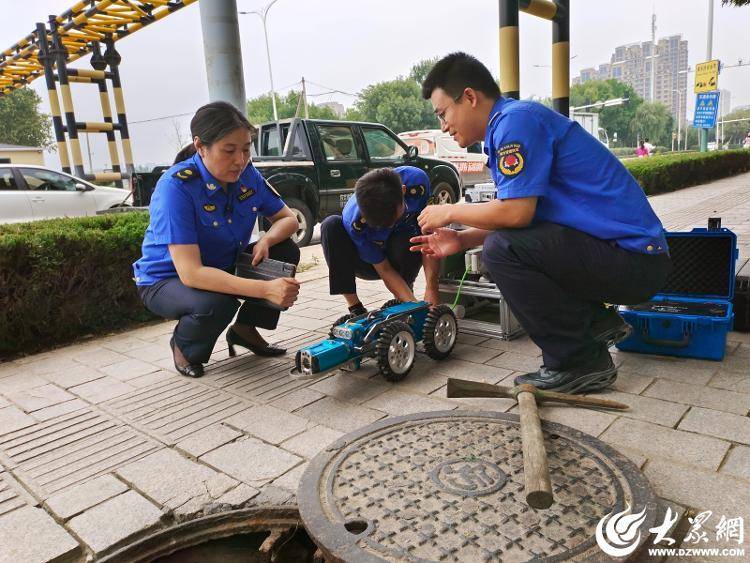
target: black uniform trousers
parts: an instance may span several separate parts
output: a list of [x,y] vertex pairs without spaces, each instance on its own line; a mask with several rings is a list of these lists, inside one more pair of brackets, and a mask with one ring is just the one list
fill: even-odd
[[[341,215],[333,215],[326,218],[321,225],[321,243],[329,271],[330,294],[356,294],[356,277],[366,280],[376,280],[380,278],[373,265],[362,260],[359,256],[356,246],[347,233]],[[392,233],[386,241],[384,249],[388,261],[410,287],[412,287],[422,265],[421,254],[409,251],[410,245],[409,239],[414,236],[406,232]]]
[[[187,360],[193,363],[206,363],[209,359],[218,337],[231,322],[237,312],[237,323],[271,330],[276,328],[280,314],[279,310],[268,307],[256,301],[245,301],[240,308],[240,298],[227,294],[186,287],[177,276],[160,281],[150,286],[138,286],[138,291],[142,301],[148,310],[161,317],[179,321],[174,332],[175,343]],[[299,248],[290,238],[269,248],[269,258],[298,265],[300,257]],[[251,252],[255,242],[246,248],[246,252]]]
[[577,230],[552,223],[540,223],[521,229],[500,229],[489,234],[484,243],[482,260],[515,316],[534,342],[541,348],[545,367],[560,370],[579,365],[592,356],[600,345],[595,342],[590,331],[592,322],[605,313],[604,303],[621,304],[636,304],[646,301],[662,288],[670,269],[670,260],[667,254],[643,254],[625,250],[616,244],[599,239]]

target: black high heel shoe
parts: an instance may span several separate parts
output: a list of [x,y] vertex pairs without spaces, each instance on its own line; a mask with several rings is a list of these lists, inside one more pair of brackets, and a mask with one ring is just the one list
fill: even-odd
[[270,357],[282,355],[286,353],[286,349],[267,344],[266,346],[259,346],[251,343],[243,338],[232,329],[230,328],[226,334],[226,339],[228,346],[229,357],[236,357],[235,344],[246,348],[258,356]]
[[174,365],[176,370],[182,375],[187,377],[196,378],[202,377],[204,374],[204,370],[203,365],[199,363],[195,364],[189,364],[181,368],[174,359],[175,343],[173,336],[170,340],[170,348],[172,349]]

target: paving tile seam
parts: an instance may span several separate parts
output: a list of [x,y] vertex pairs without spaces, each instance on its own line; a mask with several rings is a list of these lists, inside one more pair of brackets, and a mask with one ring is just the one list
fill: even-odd
[[96,453],[101,450],[93,449],[102,447],[106,448],[109,445],[118,445],[122,442],[137,438],[128,432],[131,429],[124,427],[116,427],[110,430],[113,432],[92,436],[88,436],[93,440],[82,439],[77,448],[69,451],[61,452],[54,450],[46,454],[36,457],[29,458],[20,462],[28,470],[32,470],[49,464],[60,463],[64,463],[65,458],[75,454]]
[[54,467],[47,467],[39,466],[32,468],[20,465],[19,469],[41,484],[45,484],[74,475],[80,470],[84,470],[91,465],[115,456],[121,453],[136,449],[147,444],[136,436],[131,435],[126,439],[113,444],[107,443],[104,448],[77,457],[73,456],[65,463]]
[[[13,459],[17,459],[23,453],[33,457],[54,451],[61,446],[65,446],[76,442],[81,439],[98,434],[102,430],[108,430],[117,427],[116,422],[109,420],[105,420],[93,426],[88,426],[80,430],[80,435],[78,432],[71,434],[65,434],[63,440],[56,439],[45,442],[36,447],[29,444],[22,444],[27,448],[14,454],[9,454]],[[45,447],[49,447],[39,452],[38,450]],[[23,461],[30,458],[24,456]],[[69,441],[64,440],[69,439]]]
[[191,426],[195,426],[199,423],[195,422],[175,429],[163,434],[163,441],[171,445],[174,445],[188,438],[195,433],[208,428],[218,423],[223,423],[224,420],[240,412],[245,409],[240,408],[236,410],[232,409],[218,413],[206,418],[206,423],[192,429]]
[[210,393],[192,395],[171,401],[165,404],[149,406],[148,410],[140,409],[134,409],[130,411],[124,412],[118,410],[126,418],[148,425],[160,419],[165,419],[180,412],[186,416],[194,413],[204,407],[208,409],[213,406],[228,401],[237,401],[237,399],[217,392],[208,392]]
[[122,459],[111,458],[113,462],[100,468],[90,471],[88,474],[75,479],[69,479],[60,483],[58,488],[49,491],[49,496],[94,479],[100,476],[108,473],[120,467],[137,461],[144,457],[157,451],[160,444],[152,443],[142,444],[131,449],[132,451],[136,451],[140,448],[145,448],[136,454]]
[[[59,430],[52,429],[57,425],[62,425],[77,418],[90,415],[89,419],[95,418],[95,414],[90,412],[86,412],[85,407],[76,411],[65,414],[47,421],[41,422],[37,422],[31,426],[8,433],[0,436],[0,446],[10,440],[26,438],[35,432],[41,432],[45,430],[51,430],[53,433]],[[49,434],[41,434],[40,437],[43,437]],[[8,439],[7,436],[14,436]]]

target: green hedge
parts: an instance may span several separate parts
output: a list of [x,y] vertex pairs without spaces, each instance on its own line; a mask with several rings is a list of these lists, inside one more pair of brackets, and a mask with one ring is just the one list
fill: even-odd
[[20,224],[0,225],[0,358],[42,350],[91,334],[99,334],[152,318],[142,305],[135,290],[131,264],[140,257],[142,239],[148,223],[148,215],[145,211],[81,218],[59,219]]
[[624,164],[639,183],[647,195],[652,195],[674,191],[687,187],[738,174],[750,170],[750,150],[725,150],[702,153],[675,153],[625,161]]

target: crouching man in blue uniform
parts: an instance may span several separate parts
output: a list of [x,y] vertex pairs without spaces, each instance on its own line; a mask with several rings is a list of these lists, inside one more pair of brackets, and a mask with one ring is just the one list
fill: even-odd
[[[194,142],[179,153],[175,165],[160,177],[150,203],[150,220],[142,246],[143,255],[133,266],[138,293],[146,307],[158,316],[179,321],[170,342],[176,370],[187,377],[201,377],[217,338],[237,314],[237,319],[226,335],[230,355],[234,355],[234,346],[241,345],[262,356],[282,355],[286,350],[267,344],[256,328],[276,329],[280,311],[257,301],[262,298],[282,308],[291,306],[299,294],[299,283],[290,277],[267,281],[244,279],[233,275],[237,257],[242,250],[252,253],[254,266],[266,258],[297,264],[300,257],[299,249],[290,237],[298,228],[296,217],[250,162],[251,135],[253,128],[242,112],[226,102],[213,102],[198,109],[190,124]],[[258,213],[272,221],[272,227],[256,242],[248,244]],[[238,298],[247,299],[241,307]]]
[[410,239],[422,233],[417,224],[417,217],[427,204],[431,194],[429,178],[425,172],[413,166],[403,166],[392,169],[384,168],[371,171],[361,177],[355,185],[355,192],[345,205],[342,216],[334,215],[325,219],[321,226],[321,243],[329,269],[330,293],[343,295],[352,314],[358,315],[367,312],[356,293],[356,278],[371,280],[381,279],[394,297],[404,302],[417,300],[413,292],[413,283],[424,264],[426,281],[425,300],[433,304],[439,304],[437,275],[440,261],[428,255],[423,256],[410,252]]
[[[503,98],[489,71],[476,59],[464,53],[450,54],[437,63],[422,85],[423,98],[430,100],[444,132],[449,132],[462,148],[483,139],[497,191],[497,200],[481,204],[429,206],[418,217],[424,235],[413,238],[413,250],[441,257],[483,244],[482,260],[518,320],[542,351],[544,364],[538,371],[516,377],[516,384],[529,383],[543,389],[574,393],[594,392],[614,383],[617,373],[607,347],[627,336],[631,329],[607,303],[630,304],[646,301],[662,287],[671,265],[662,226],[636,181],[610,151],[573,121],[538,103]],[[459,232],[442,227],[455,221],[473,228]]]

